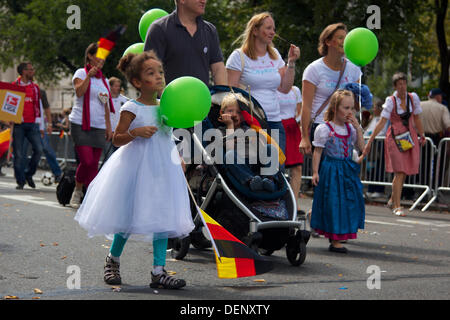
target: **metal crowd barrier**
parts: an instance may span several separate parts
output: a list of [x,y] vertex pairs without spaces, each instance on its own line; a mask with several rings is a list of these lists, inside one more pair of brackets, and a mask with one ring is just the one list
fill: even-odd
[[[413,211],[426,195],[434,195],[436,189],[433,189],[433,176],[434,162],[436,151],[436,147],[430,138],[426,138],[426,143],[424,147],[420,149],[420,158],[419,173],[413,176],[408,176],[405,181],[404,188],[422,189],[423,191],[408,210]],[[385,169],[384,150],[384,145],[385,137],[377,137],[373,143],[371,151],[361,164],[361,169],[360,178],[363,185],[392,186],[393,173],[387,173]],[[302,179],[308,180],[312,179],[312,156],[305,156],[304,159]],[[424,211],[429,207],[427,206],[421,210]],[[370,137],[365,137],[366,142]],[[448,168],[448,160],[447,162],[447,170]]]
[[[431,139],[427,137],[425,146],[420,149],[420,157],[419,174],[412,176],[407,176],[403,187],[424,190],[409,209],[410,211],[414,210],[424,198],[428,195],[432,196],[431,200],[422,208],[422,212],[426,211],[430,206],[437,199],[439,191],[450,191],[450,138],[445,138],[440,141],[438,148],[436,147]],[[385,172],[384,153],[384,145],[385,137],[376,137],[372,147],[371,151],[361,164],[361,169],[360,178],[363,185],[369,185],[392,186],[393,174]],[[58,132],[54,132],[49,137],[49,142],[55,153],[61,168],[63,169],[70,164],[76,163],[73,143],[72,139],[66,132],[62,138]],[[304,159],[302,178],[304,180],[312,180],[312,156],[305,156]],[[45,160],[44,154],[41,158]],[[368,141],[368,136],[364,138]]]
[[435,163],[434,182],[434,194],[430,201],[426,204],[422,210],[423,211],[427,210],[430,205],[438,198],[438,191],[450,191],[450,138],[445,138],[440,141],[437,150],[437,158]]

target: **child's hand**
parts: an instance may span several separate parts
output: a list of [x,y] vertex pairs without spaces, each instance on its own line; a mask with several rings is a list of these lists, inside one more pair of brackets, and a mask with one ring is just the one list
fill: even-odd
[[312,177],[312,184],[315,186],[317,186],[319,182],[319,175],[318,173],[314,173]]
[[363,153],[362,151],[362,156],[365,157],[370,153],[371,149],[372,142],[369,138],[369,140],[365,147],[364,148]]
[[218,121],[223,123],[228,126],[232,126],[234,124],[233,119],[231,115],[226,113],[223,113],[218,119]]
[[142,127],[136,128],[130,131],[131,134],[135,136],[139,136],[145,138],[149,138],[154,134],[157,132],[158,128],[154,126],[146,126]]
[[352,124],[355,129],[358,130],[359,127],[360,129],[360,126],[358,121],[353,113],[346,118],[348,122]]

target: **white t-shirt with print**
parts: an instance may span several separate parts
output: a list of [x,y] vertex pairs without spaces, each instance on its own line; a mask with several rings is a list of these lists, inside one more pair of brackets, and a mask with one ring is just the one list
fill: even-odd
[[[333,92],[336,87],[339,77],[341,71],[334,71],[325,64],[322,57],[308,65],[303,74],[303,81],[306,80],[314,85],[316,89],[312,105],[311,116],[311,120],[315,118],[315,123],[324,123],[323,117],[328,105],[324,108],[320,115],[316,116],[318,110],[326,100]],[[358,67],[348,60],[347,59],[347,64],[338,89],[342,89],[346,84],[358,82],[362,73],[359,67]]]
[[281,83],[281,76],[278,69],[285,67],[285,64],[279,52],[275,49],[277,56],[275,60],[271,59],[268,53],[265,55],[254,60],[250,59],[247,55],[244,54],[244,70],[242,70],[242,64],[239,49],[236,49],[229,57],[226,64],[226,68],[228,69],[242,72],[240,82],[246,86],[250,85],[250,93],[259,103],[267,115],[267,121],[281,121],[280,112],[280,108],[276,92]]
[[286,94],[283,93],[277,90],[277,94],[280,106],[280,116],[282,120],[293,118],[295,117],[296,113],[297,104],[302,102],[302,97],[301,92],[299,88],[294,85],[291,90]]
[[120,110],[123,105],[129,100],[128,98],[120,94],[119,95],[119,96],[115,98],[113,96],[112,100],[115,112],[114,113],[110,112],[110,117],[112,132],[114,132],[115,128],[116,128],[120,118]]
[[[394,104],[392,99],[390,95],[389,97],[387,97],[384,104],[383,105],[383,110],[380,116],[389,120],[394,107]],[[410,104],[409,108],[412,113],[416,115],[422,113],[422,109],[420,103],[420,99],[416,93],[412,92],[411,94],[413,98],[414,109],[413,111],[413,107],[410,102]],[[397,113],[400,115],[404,113],[405,112],[401,107],[401,100],[398,96],[398,94],[396,90],[393,95],[396,99],[397,105]]]
[[[99,98],[99,93],[108,94],[108,90],[105,86],[101,78],[92,77],[90,80],[90,126],[94,128],[104,129],[106,128],[105,121],[105,111],[104,106],[101,102]],[[84,95],[80,97],[76,97],[76,102],[72,109],[72,111],[69,116],[69,120],[75,124],[82,125],[82,119],[83,103]],[[75,73],[72,79],[72,84],[77,77],[82,80],[86,79],[87,74],[84,68],[79,68]],[[108,80],[106,78],[106,82],[109,88]]]

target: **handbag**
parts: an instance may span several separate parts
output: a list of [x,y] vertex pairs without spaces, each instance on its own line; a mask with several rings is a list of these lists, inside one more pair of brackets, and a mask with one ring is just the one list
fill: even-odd
[[414,143],[411,134],[409,130],[409,119],[411,115],[409,108],[409,103],[411,102],[414,110],[414,104],[412,103],[412,99],[409,93],[407,95],[407,101],[406,112],[400,115],[398,114],[397,107],[397,103],[395,97],[391,95],[394,105],[394,109],[396,113],[401,119],[403,125],[408,129],[406,132],[396,135],[394,133],[393,128],[391,123],[391,133],[396,145],[400,152],[405,152],[413,148],[415,144]]

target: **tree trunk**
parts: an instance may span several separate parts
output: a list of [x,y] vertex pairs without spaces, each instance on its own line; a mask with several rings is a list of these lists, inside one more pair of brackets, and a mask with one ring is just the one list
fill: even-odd
[[446,39],[445,30],[445,21],[447,10],[448,4],[448,0],[435,0],[435,8],[437,17],[436,24],[436,32],[437,36],[440,55],[441,67],[441,73],[440,77],[439,86],[443,92],[444,91],[447,96],[447,100],[449,99],[450,95],[449,70],[450,64],[450,52],[448,48]]

